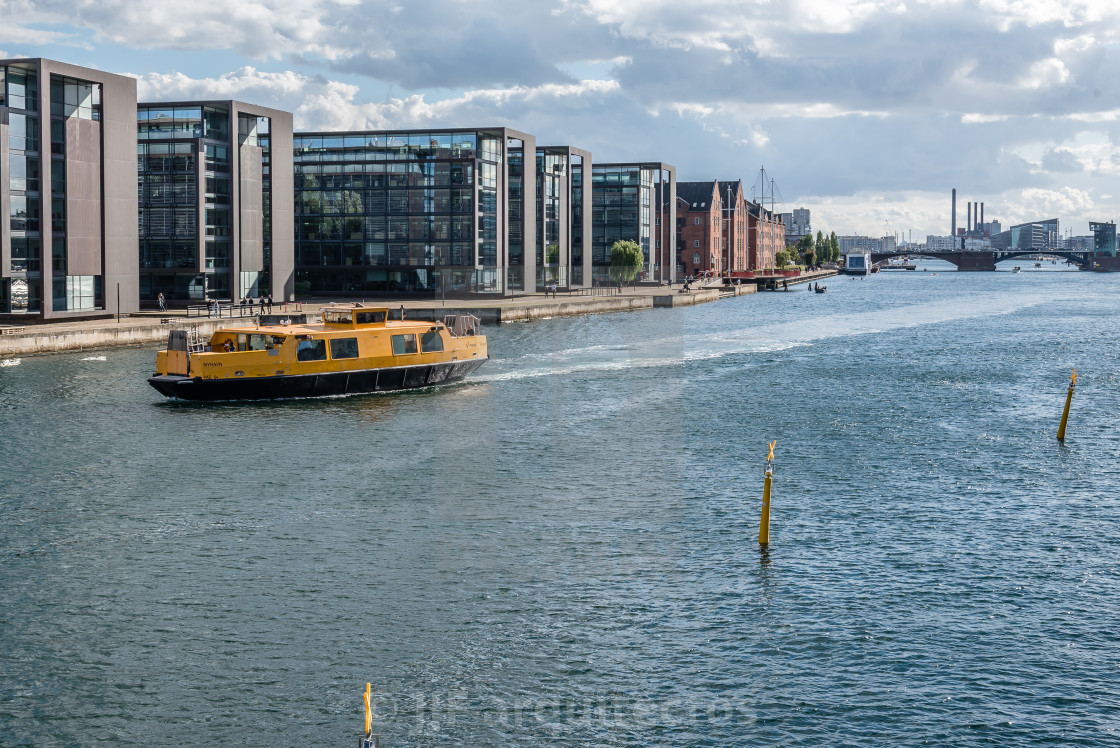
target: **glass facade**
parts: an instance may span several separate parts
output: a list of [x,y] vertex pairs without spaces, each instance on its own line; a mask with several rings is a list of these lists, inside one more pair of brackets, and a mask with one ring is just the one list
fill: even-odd
[[569,240],[570,246],[570,286],[582,286],[584,282],[583,272],[584,250],[584,194],[583,185],[584,157],[573,154],[570,165],[571,177],[570,187],[571,191],[571,219]]
[[[1012,226],[1009,231],[1010,239],[1010,248],[1023,250],[1038,249],[1051,249],[1057,247],[1060,234],[1059,221],[1055,218]],[[994,237],[991,246],[997,246]]]
[[617,240],[631,240],[639,244],[646,259],[646,269],[652,269],[651,251],[651,235],[653,231],[651,207],[654,203],[653,187],[659,172],[655,167],[639,164],[605,164],[592,166],[592,272],[594,281],[600,283],[610,281],[610,249]]
[[566,153],[538,148],[536,156],[537,199],[536,203],[537,219],[536,244],[537,288],[542,289],[554,282],[563,287],[568,287],[569,248],[561,246],[560,226],[562,213],[561,191],[566,188],[568,171]]
[[1090,222],[1089,227],[1093,237],[1093,252],[1094,256],[1108,256],[1113,257],[1117,256],[1117,248],[1116,225],[1112,222]]
[[[43,311],[44,281],[51,282],[51,311],[78,311],[104,308],[102,276],[68,276],[67,245],[66,122],[71,119],[100,121],[100,84],[56,75],[50,76],[45,90],[48,100],[41,103],[39,74],[32,65],[0,65],[0,107],[7,108],[8,132],[6,173],[10,198],[6,207],[11,235],[11,260],[0,282],[0,314],[37,314]],[[42,117],[48,117],[49,142],[41,143]],[[50,182],[46,185],[42,177],[46,163],[50,163]],[[50,250],[50,264],[43,262],[46,248]]]
[[68,274],[66,245],[67,232],[66,197],[67,193],[65,160],[66,156],[66,120],[73,118],[94,121],[100,120],[100,84],[53,75],[50,81],[50,107],[52,142],[51,155],[52,184],[51,189],[52,287],[53,310],[58,311],[90,310],[103,308],[102,276],[73,276]]
[[10,196],[6,216],[11,232],[11,262],[0,280],[0,313],[9,314],[38,313],[41,308],[42,290],[42,239],[44,234],[41,219],[43,197],[50,197],[50,190],[44,191],[40,178],[40,158],[49,157],[41,152],[39,140],[38,83],[36,70],[13,66],[0,66],[0,107],[6,107],[8,116],[8,162],[0,173],[6,172]]
[[[234,114],[232,105],[142,105],[137,109],[140,299],[152,304],[161,292],[168,301],[199,302],[208,299],[230,299],[267,293],[271,263],[270,199],[271,193],[269,118],[243,113]],[[234,279],[235,265],[233,196],[236,192],[242,146],[259,147],[262,151],[262,217],[263,267],[240,267]]]
[[346,134],[306,133],[295,136],[296,292],[332,295],[374,293],[384,294],[503,293],[508,269],[511,288],[521,281],[512,270],[524,253],[523,163],[508,147],[502,130],[371,132]]

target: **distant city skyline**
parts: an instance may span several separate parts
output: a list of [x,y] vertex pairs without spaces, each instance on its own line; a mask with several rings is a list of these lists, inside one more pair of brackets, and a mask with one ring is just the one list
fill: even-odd
[[680,180],[741,179],[748,190],[762,165],[779,186],[779,213],[809,207],[814,231],[921,238],[949,234],[951,189],[958,189],[958,226],[967,200],[985,202],[987,218],[1008,225],[1057,216],[1064,234],[1087,235],[1089,221],[1115,220],[1120,169],[1120,93],[1115,86],[1120,8],[1098,0],[868,2],[696,3],[686,6],[661,0],[559,0],[549,3],[496,2],[352,3],[347,0],[136,4],[0,0],[0,57],[43,56],[137,77],[140,100],[237,99],[294,112],[296,130],[504,126],[534,133],[544,141],[589,149],[596,161],[658,160],[676,164]]

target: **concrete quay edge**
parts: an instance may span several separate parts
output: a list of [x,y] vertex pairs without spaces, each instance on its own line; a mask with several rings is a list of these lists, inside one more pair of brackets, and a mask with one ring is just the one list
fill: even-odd
[[200,332],[208,335],[222,325],[231,323],[230,319],[190,319],[183,317],[170,324],[139,324],[123,321],[119,324],[98,321],[97,326],[83,327],[68,325],[64,330],[48,324],[28,326],[23,333],[0,336],[0,357],[6,357],[68,351],[75,351],[154,343],[166,343],[169,331],[173,329],[184,329],[197,325]]
[[[716,288],[696,288],[686,293],[679,287],[640,287],[612,296],[573,296],[550,298],[543,294],[534,294],[500,301],[482,300],[473,302],[426,300],[403,301],[409,318],[436,320],[452,314],[471,314],[480,317],[484,325],[534,321],[549,318],[636,311],[654,308],[673,308],[711,302],[753,293],[758,290],[754,282]],[[0,334],[0,358],[58,352],[165,343],[170,330],[196,327],[203,336],[229,324],[256,324],[256,317],[224,318],[186,317],[180,311],[127,317],[117,321],[103,319],[27,325],[19,332]],[[302,307],[313,312],[332,302],[357,301],[366,305],[387,306],[393,311],[402,305],[402,301],[317,299],[303,302]],[[826,276],[815,274],[808,278],[802,277],[793,282],[804,282]]]

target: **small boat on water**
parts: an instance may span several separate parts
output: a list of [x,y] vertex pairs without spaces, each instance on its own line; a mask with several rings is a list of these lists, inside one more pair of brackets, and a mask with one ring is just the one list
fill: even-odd
[[1041,262],[1037,262],[1033,264],[1035,268],[1041,268],[1042,266]]
[[1013,273],[1020,273],[1021,271],[1021,267],[1019,266],[1014,266],[1012,270]]
[[815,292],[824,294],[827,290],[827,286],[819,286],[819,285],[815,287]]
[[219,328],[204,341],[196,330],[171,330],[167,349],[156,353],[156,373],[147,381],[165,396],[190,400],[269,399],[357,394],[418,388],[460,381],[488,360],[487,341],[481,333],[478,318],[471,315],[448,316],[441,322],[388,320],[388,307],[324,306],[321,322],[262,326],[248,324]]

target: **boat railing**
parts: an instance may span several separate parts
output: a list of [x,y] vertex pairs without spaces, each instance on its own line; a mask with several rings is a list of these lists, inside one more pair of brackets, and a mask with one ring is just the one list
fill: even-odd
[[478,317],[468,314],[462,314],[458,315],[447,315],[443,320],[444,325],[453,337],[459,337],[474,336],[478,335],[481,327],[481,321]]
[[192,325],[187,331],[187,349],[188,353],[197,353],[204,352],[207,344],[207,340],[204,340],[197,325]]

